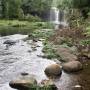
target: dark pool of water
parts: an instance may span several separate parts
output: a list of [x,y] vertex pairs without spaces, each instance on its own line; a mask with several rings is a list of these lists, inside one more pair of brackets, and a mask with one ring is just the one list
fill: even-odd
[[19,27],[7,26],[0,26],[0,35],[3,36],[16,34],[26,34],[30,33],[35,29],[28,27]]
[[[48,79],[47,78],[44,73],[45,68],[49,65],[55,63],[53,60],[51,60],[39,57],[36,55],[41,55],[43,54],[42,51],[43,46],[41,41],[35,42],[33,44],[32,40],[29,40],[25,42],[21,39],[28,37],[26,36],[28,35],[23,35],[17,34],[15,35],[0,37],[0,90],[15,90],[9,87],[9,82],[14,79],[18,76],[21,74],[19,73],[26,72],[30,74],[33,74],[37,80],[39,82],[40,82],[44,79]],[[77,73],[71,74],[70,74],[63,72],[61,78],[56,80],[55,81],[56,86],[57,84],[58,90],[90,90],[90,61],[88,60],[86,61],[84,61],[84,70],[83,70]],[[4,40],[5,41],[8,40],[15,40],[17,44],[10,46],[6,49],[6,45],[3,44]],[[41,47],[36,47],[36,51],[33,51],[32,47],[34,46],[38,46],[38,45]],[[32,52],[29,52],[30,51]]]

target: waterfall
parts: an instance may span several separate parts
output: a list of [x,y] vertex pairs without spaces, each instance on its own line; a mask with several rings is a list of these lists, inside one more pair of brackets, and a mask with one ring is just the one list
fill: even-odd
[[64,10],[60,10],[57,8],[57,4],[58,0],[53,0],[50,12],[50,22],[51,22],[55,25],[55,29],[59,29],[61,25],[62,26],[64,27],[69,25],[67,23],[67,21],[66,23],[65,12]]
[[50,21],[57,24],[59,23],[59,11],[56,7],[52,7],[50,13]]

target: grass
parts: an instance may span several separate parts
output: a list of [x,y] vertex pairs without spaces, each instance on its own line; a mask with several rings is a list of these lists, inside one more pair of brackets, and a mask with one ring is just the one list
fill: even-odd
[[38,30],[34,31],[31,35],[30,33],[30,38],[37,38],[35,39],[40,38],[44,39],[43,42],[43,46],[44,44],[43,50],[42,50],[44,54],[43,58],[44,56],[44,58],[53,59],[58,57],[55,53],[53,48],[54,48],[52,43],[49,42],[49,38],[54,34],[54,30],[52,29],[47,29],[43,30]]
[[53,29],[44,29],[40,30],[41,29],[34,31],[32,34],[33,37],[36,38],[41,38],[46,39],[50,37],[53,33]]
[[31,85],[33,86],[30,86],[29,90],[57,90],[56,86],[54,85],[43,85],[45,86],[41,85],[43,86],[35,85]]
[[44,43],[44,47],[42,51],[44,52],[44,57],[50,59],[60,58],[59,55],[56,54],[54,49],[54,45],[48,41],[44,41],[43,45]]
[[47,22],[32,22],[26,21],[12,20],[0,20],[0,33],[2,36],[14,34],[18,33],[27,34],[32,32],[37,29],[43,29],[48,28],[52,28],[52,26]]
[[33,87],[28,90],[57,90],[56,87],[48,86],[41,87],[37,86],[35,87]]

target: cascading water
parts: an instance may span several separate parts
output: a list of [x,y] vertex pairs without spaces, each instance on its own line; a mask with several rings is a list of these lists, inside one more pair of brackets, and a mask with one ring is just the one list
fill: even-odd
[[59,9],[55,8],[57,7],[52,7],[50,13],[50,21],[57,24],[59,23]]
[[63,10],[59,10],[57,7],[58,0],[53,0],[53,1],[50,12],[50,22],[51,22],[55,25],[55,29],[59,29],[61,25],[62,27],[63,25],[63,27],[68,25],[66,21],[65,15],[65,11]]
[[57,29],[59,24],[60,24],[59,17],[59,9],[55,7],[52,7],[50,13],[50,21],[55,25],[55,29]]

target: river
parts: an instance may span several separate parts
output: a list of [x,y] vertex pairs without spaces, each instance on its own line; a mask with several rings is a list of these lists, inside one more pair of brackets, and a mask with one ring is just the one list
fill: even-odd
[[[34,77],[38,80],[36,81],[40,82],[44,79],[48,79],[47,78],[44,73],[45,68],[49,65],[55,63],[57,63],[52,60],[51,60],[39,57],[39,55],[43,55],[42,51],[43,45],[41,41],[35,42],[34,42],[31,40],[24,41],[22,40],[28,36],[26,35],[17,34],[13,35],[0,37],[0,90],[16,90],[9,87],[9,82],[17,77],[23,72],[24,72],[34,75]],[[90,83],[89,82],[90,78],[87,79],[89,79],[87,83],[87,81],[83,82],[84,78],[86,80],[87,74],[88,74],[90,74],[87,70],[87,72],[89,73],[85,74],[83,74],[82,71],[78,73],[72,74],[68,74],[63,71],[62,75],[60,79],[55,80],[55,84],[57,85],[58,89],[59,90],[90,90],[90,85],[89,87]],[[13,45],[7,47],[5,44],[2,44],[7,40],[13,40],[17,42]],[[85,68],[87,69],[87,67]]]

